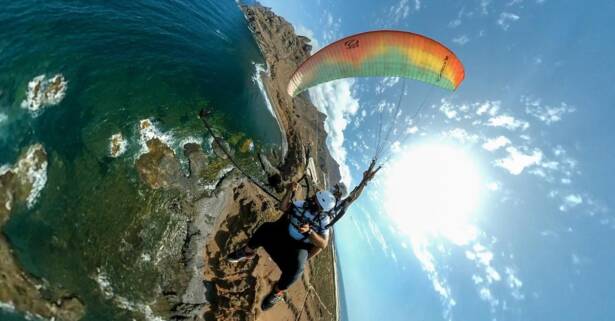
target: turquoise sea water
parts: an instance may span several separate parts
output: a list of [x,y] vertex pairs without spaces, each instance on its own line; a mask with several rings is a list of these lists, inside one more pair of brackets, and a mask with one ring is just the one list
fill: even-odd
[[[42,143],[49,155],[48,181],[33,209],[17,208],[3,231],[10,240],[20,261],[30,273],[77,294],[87,305],[86,320],[130,320],[134,315],[117,306],[117,296],[137,304],[152,302],[159,275],[154,254],[161,245],[161,241],[179,222],[166,214],[165,207],[174,195],[150,190],[139,181],[133,162],[140,151],[138,125],[141,119],[151,119],[159,130],[172,136],[171,147],[179,151],[181,140],[204,138],[203,128],[196,116],[200,107],[208,106],[216,112],[218,126],[228,134],[252,139],[257,147],[276,146],[280,140],[279,130],[254,80],[256,65],[264,62],[235,1],[3,1],[0,15],[0,165],[13,163],[21,151],[32,143]],[[69,81],[66,96],[60,104],[47,107],[36,115],[20,107],[30,81],[41,73],[50,76],[60,73]],[[118,158],[109,158],[109,137],[120,131],[128,142],[127,152]],[[23,318],[0,310],[0,320]],[[113,295],[104,294],[104,289],[113,290]]]

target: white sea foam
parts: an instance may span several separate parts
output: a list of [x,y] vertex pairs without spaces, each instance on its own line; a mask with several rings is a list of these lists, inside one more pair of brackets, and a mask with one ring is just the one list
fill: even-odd
[[173,138],[170,134],[161,132],[150,119],[144,119],[139,122],[139,126],[140,140],[141,150],[137,158],[141,155],[150,151],[147,145],[147,142],[155,138],[160,140],[161,142],[170,147],[172,142]]
[[106,299],[111,299],[119,307],[123,309],[128,311],[140,313],[144,316],[146,320],[151,321],[166,321],[158,316],[156,316],[148,304],[136,302],[131,302],[126,298],[119,295],[115,294],[111,283],[109,277],[105,271],[100,268],[97,268],[97,273],[94,278],[98,285],[100,290]]
[[127,141],[123,136],[121,132],[113,135],[110,138],[109,150],[110,156],[116,158],[120,156],[126,152],[127,148]]
[[96,274],[94,279],[97,283],[101,292],[105,298],[109,299],[115,296],[108,274],[100,268],[97,268],[97,274]]
[[115,300],[118,306],[126,310],[134,312],[139,312],[144,316],[146,320],[151,321],[165,321],[162,317],[156,316],[152,310],[149,305],[142,303],[132,302],[125,298],[118,295]]
[[0,113],[0,125],[8,120],[8,116],[4,113]]
[[217,175],[215,180],[212,183],[204,185],[203,188],[210,191],[215,189],[217,187],[216,186],[220,180],[221,179],[231,171],[232,171],[234,167],[231,165],[228,166],[220,170]]
[[273,108],[266,91],[262,80],[261,73],[265,72],[268,76],[269,70],[264,67],[264,64],[254,63],[253,63],[255,67],[255,73],[252,79],[255,83],[256,82],[266,102],[266,105],[268,109],[273,116],[277,121],[277,116]]
[[[12,194],[9,193],[7,196],[8,196],[8,198],[4,205],[5,209],[9,211],[12,209]],[[5,165],[0,166],[0,176],[4,175],[5,174],[12,169],[11,168],[10,166],[5,164]],[[1,301],[0,303],[1,305]]]
[[191,137],[187,137],[181,140],[179,145],[180,145],[181,148],[184,148],[185,145],[190,144],[196,144],[202,146],[203,144],[203,139],[202,137],[198,137],[190,136]]
[[5,164],[0,166],[0,176],[5,174],[6,173],[11,170],[11,166],[7,164]]
[[59,104],[62,101],[66,94],[67,86],[67,82],[62,74],[57,74],[50,78],[47,78],[44,74],[36,77],[29,82],[26,97],[21,103],[21,107],[28,110],[37,116],[40,113],[42,108]]
[[1,310],[9,312],[13,312],[12,313],[16,311],[13,302],[9,301],[10,302],[4,302],[0,301],[0,310]]
[[282,140],[282,153],[285,157],[287,150],[287,146],[286,135],[282,126],[272,105],[264,86],[261,75],[263,72],[269,75],[269,68],[265,69],[263,64],[254,63],[255,69],[255,73],[252,79],[258,85],[259,89],[265,100],[267,108],[272,115],[276,121],[281,132]]
[[36,152],[43,149],[42,145],[37,144],[30,147],[27,152],[25,157],[18,162],[14,170],[16,173],[21,173],[21,177],[23,184],[31,186],[31,190],[27,198],[27,207],[31,209],[41,192],[45,186],[47,179],[47,168],[48,164],[46,160],[40,163],[38,167],[36,163],[37,159],[35,157]]

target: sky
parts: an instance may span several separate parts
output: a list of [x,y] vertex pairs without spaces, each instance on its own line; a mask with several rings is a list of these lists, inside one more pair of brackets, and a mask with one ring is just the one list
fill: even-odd
[[[336,228],[336,242],[344,284],[348,321],[389,320],[615,320],[615,293],[608,285],[615,284],[614,269],[615,220],[613,198],[615,153],[612,149],[615,136],[610,119],[614,116],[615,88],[608,71],[615,70],[612,18],[615,14],[615,1],[511,0],[438,1],[418,0],[371,1],[334,1],[264,0],[260,2],[291,22],[298,33],[313,39],[314,51],[341,37],[368,30],[397,29],[419,33],[438,40],[454,51],[465,66],[466,78],[454,94],[415,82],[391,78],[337,80],[310,89],[310,96],[317,107],[327,114],[328,147],[341,165],[343,179],[351,186],[358,181],[373,154],[380,122],[407,134],[395,134],[387,149],[389,157],[382,172]],[[400,97],[404,116],[400,122],[390,115]]]

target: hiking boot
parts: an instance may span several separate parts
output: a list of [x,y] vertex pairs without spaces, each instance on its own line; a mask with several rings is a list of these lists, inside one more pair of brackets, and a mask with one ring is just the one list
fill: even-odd
[[245,246],[231,253],[227,256],[227,261],[232,263],[236,263],[254,258],[256,254],[255,252],[249,253],[246,251],[246,247]]
[[261,307],[262,311],[265,311],[271,308],[277,303],[280,301],[284,301],[284,291],[275,291],[275,289],[274,289],[266,296],[262,303]]

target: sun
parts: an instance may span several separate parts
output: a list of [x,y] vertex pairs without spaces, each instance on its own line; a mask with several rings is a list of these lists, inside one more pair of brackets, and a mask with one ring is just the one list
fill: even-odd
[[466,151],[459,147],[452,145],[434,143],[413,146],[402,152],[393,163],[387,172],[384,183],[385,189],[385,211],[393,220],[397,228],[412,237],[417,237],[429,239],[436,237],[443,237],[456,244],[463,245],[476,238],[477,232],[473,222],[480,203],[481,185],[481,175],[476,162]]

